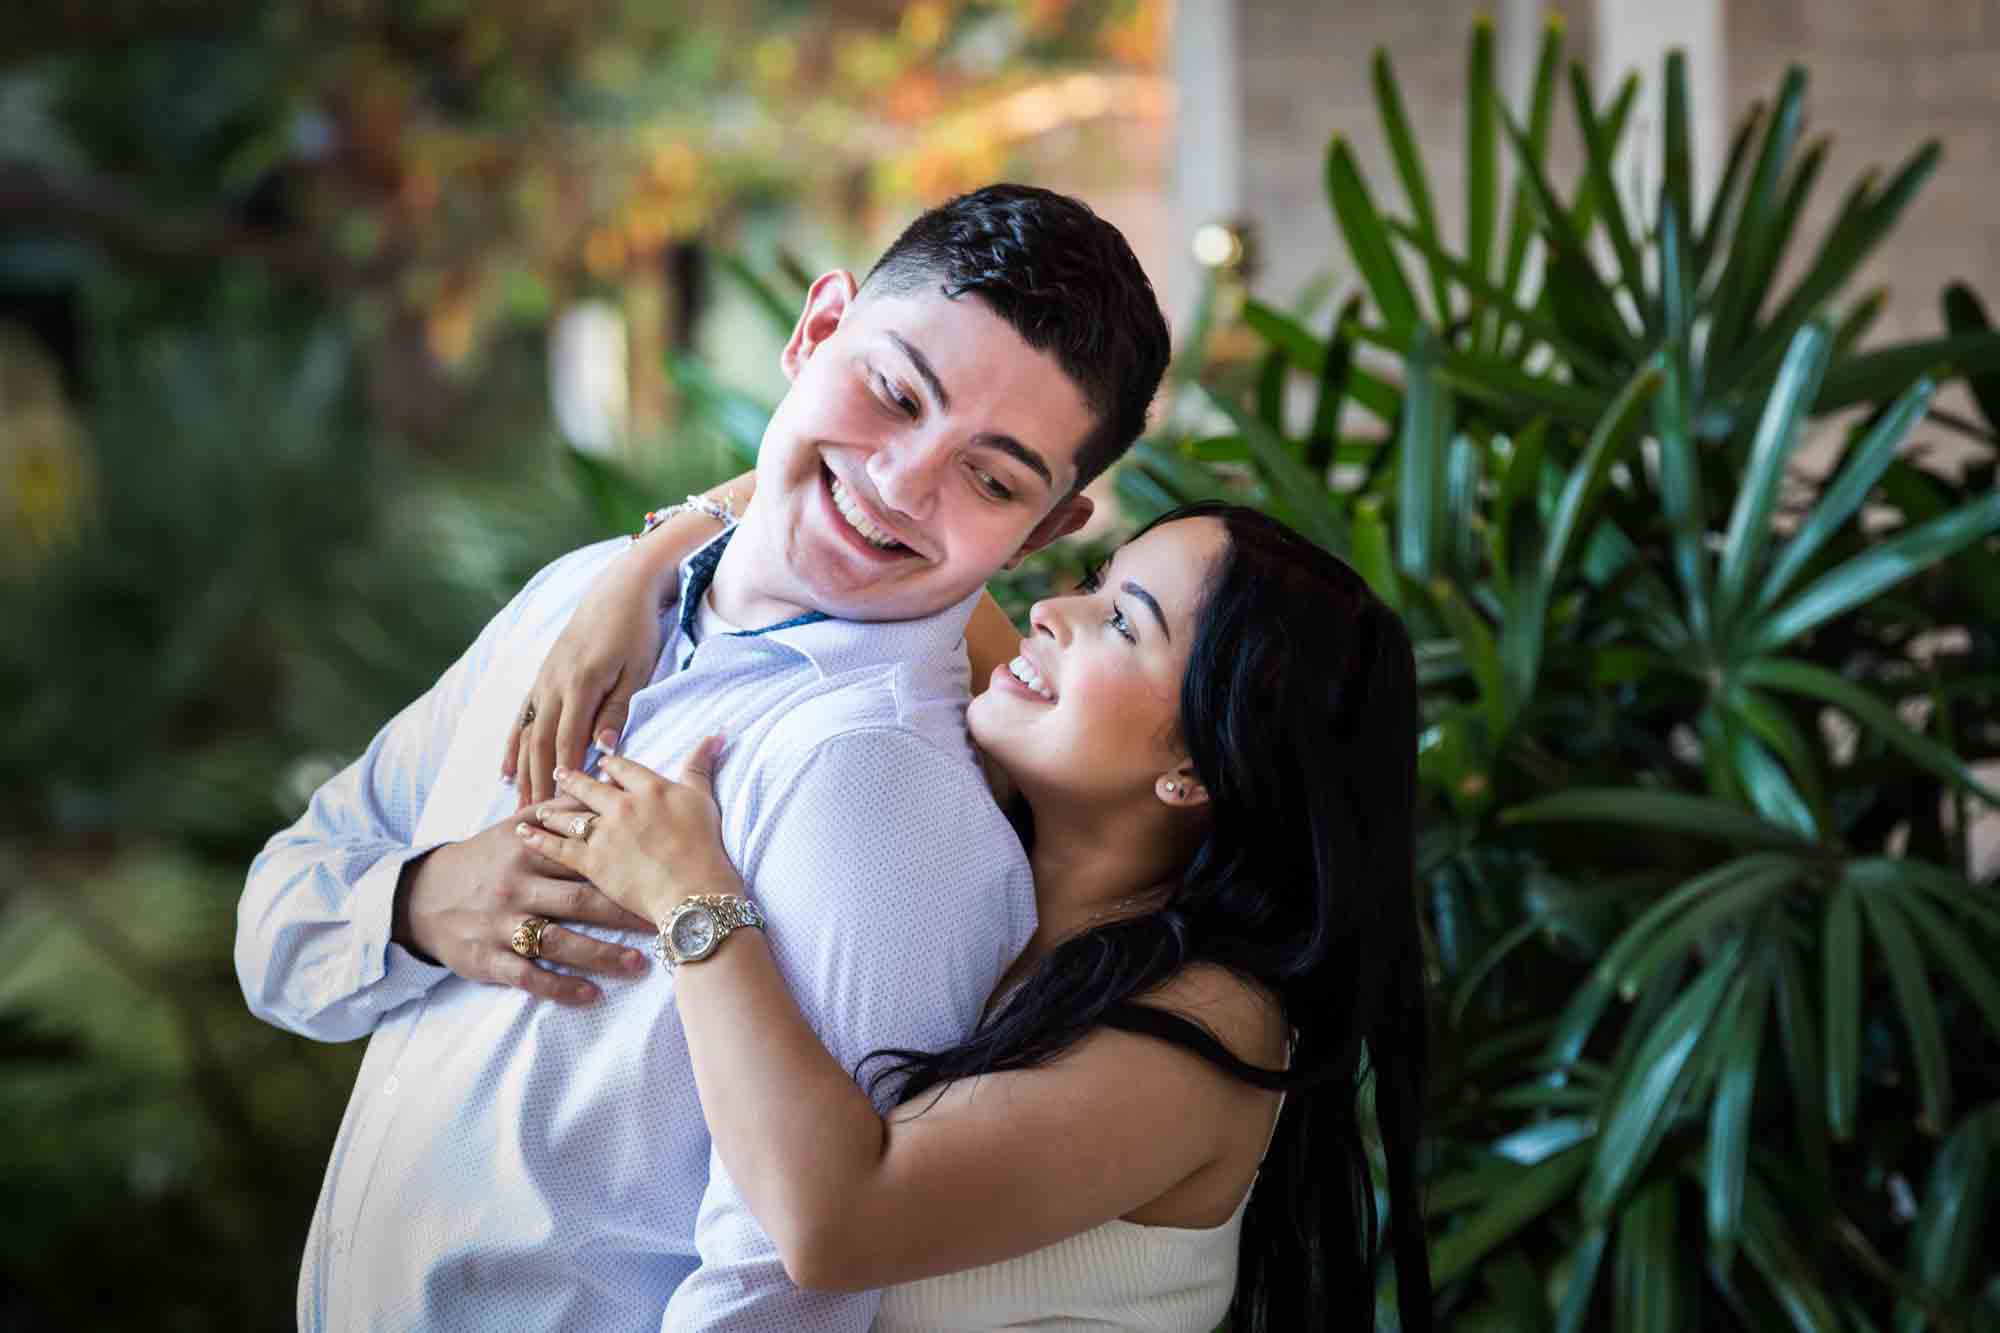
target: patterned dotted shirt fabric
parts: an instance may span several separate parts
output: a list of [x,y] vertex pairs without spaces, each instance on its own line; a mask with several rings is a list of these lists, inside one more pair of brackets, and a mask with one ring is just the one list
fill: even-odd
[[[250,1008],[266,1021],[322,1041],[370,1039],[313,1218],[299,1285],[298,1325],[304,1330],[866,1330],[875,1316],[877,1295],[802,1292],[788,1281],[778,1256],[712,1152],[667,971],[602,979],[603,999],[577,1010],[452,976],[389,941],[394,884],[408,859],[512,817],[517,800],[497,775],[501,745],[543,658],[584,592],[629,538],[576,551],[539,573],[433,688],[392,721],[254,861],[239,912],[236,965]],[[731,739],[717,778],[726,847],[770,921],[769,942],[792,993],[832,1054],[849,1068],[877,1048],[940,1048],[970,1032],[998,978],[1034,930],[1033,890],[1021,844],[987,793],[963,727],[968,671],[961,643],[974,598],[925,621],[869,625],[812,617],[759,633],[712,637],[688,654],[680,616],[669,613],[659,669],[633,703],[621,751],[658,771],[671,771],[702,737],[720,729]],[[596,937],[649,948],[650,936],[582,926]]]

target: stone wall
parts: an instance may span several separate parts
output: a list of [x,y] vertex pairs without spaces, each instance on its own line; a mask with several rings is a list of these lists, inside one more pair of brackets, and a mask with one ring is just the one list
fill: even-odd
[[[1969,282],[2000,318],[2000,54],[2000,0],[1761,0],[1727,6],[1728,92],[1732,122],[1756,100],[1771,100],[1787,65],[1800,62],[1810,73],[1806,121],[1808,135],[1830,135],[1831,143],[1816,202],[1806,221],[1807,244],[1789,260],[1789,272],[1808,259],[1850,183],[1869,167],[1879,167],[1885,180],[1926,137],[1942,141],[1944,160],[1889,240],[1858,278],[1855,291],[1886,285],[1890,300],[1869,342],[1938,335],[1943,327],[1939,294],[1954,278]],[[1950,468],[1968,452],[1955,438],[1932,429],[1922,434],[1931,465]],[[1969,413],[1970,397],[1957,387],[1941,397],[1941,407]]]
[[[1373,92],[1371,61],[1376,47],[1386,49],[1396,71],[1415,136],[1429,168],[1441,228],[1455,250],[1463,239],[1466,52],[1473,21],[1494,8],[1477,0],[1409,0],[1335,4],[1306,0],[1239,0],[1237,14],[1242,107],[1244,212],[1257,229],[1263,263],[1256,290],[1286,302],[1320,272],[1351,276],[1352,266],[1337,236],[1324,185],[1325,148],[1335,131],[1346,135],[1383,211],[1407,217],[1408,211],[1381,128]],[[1585,59],[1591,50],[1588,4],[1569,7],[1567,50]],[[1559,109],[1554,149],[1562,175],[1573,176],[1576,154],[1568,116]]]
[[2000,208],[1994,187],[2000,159],[2000,0],[1761,0],[1727,6],[1728,90],[1732,122],[1756,100],[1770,100],[1788,64],[1803,63],[1811,77],[1807,101],[1807,134],[1831,136],[1831,144],[1816,210],[1808,222],[1816,237],[1837,207],[1841,190],[1870,165],[1891,173],[1926,137],[1943,141],[1945,159],[1884,250],[1861,277],[1865,285],[1887,284],[1892,294],[1877,336],[1935,333],[1941,324],[1937,296],[1948,279],[1963,278],[1993,301],[2000,298]]
[[[2000,303],[2000,0],[1735,0],[1725,5],[1727,119],[1732,126],[1754,100],[1771,98],[1788,63],[1803,63],[1812,76],[1807,106],[1807,131],[1833,136],[1797,263],[1805,261],[1849,182],[1871,164],[1890,171],[1927,136],[1944,142],[1944,163],[1857,287],[1887,284],[1892,298],[1873,340],[1931,334],[1941,327],[1938,296],[1946,281],[1962,277],[1999,307]],[[1336,236],[1323,186],[1323,154],[1333,132],[1345,132],[1385,208],[1406,213],[1375,110],[1368,65],[1375,47],[1387,48],[1400,78],[1414,130],[1429,163],[1442,225],[1455,244],[1462,233],[1465,49],[1471,23],[1493,7],[1472,0],[1324,3],[1320,0],[1238,0],[1235,11],[1242,106],[1244,212],[1258,230],[1264,262],[1259,291],[1286,299],[1320,271],[1352,272]],[[1590,58],[1594,4],[1564,3],[1572,57]],[[1575,179],[1576,144],[1560,134],[1555,147],[1558,178]],[[1533,19],[1534,3],[1502,5],[1501,22]],[[1697,151],[1718,160],[1727,144],[1698,144]],[[1571,129],[1565,86],[1558,131]]]

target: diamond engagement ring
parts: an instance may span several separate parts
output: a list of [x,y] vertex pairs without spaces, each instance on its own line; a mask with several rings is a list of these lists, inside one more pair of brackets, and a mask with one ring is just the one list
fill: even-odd
[[588,841],[590,830],[598,815],[594,813],[577,815],[571,822],[569,836],[574,839],[581,841]]
[[529,700],[525,706],[519,724],[523,729],[535,722],[537,714],[533,700]]
[[522,957],[531,961],[541,958],[541,941],[543,932],[551,922],[545,917],[531,915],[523,919],[515,929],[510,940],[510,949]]

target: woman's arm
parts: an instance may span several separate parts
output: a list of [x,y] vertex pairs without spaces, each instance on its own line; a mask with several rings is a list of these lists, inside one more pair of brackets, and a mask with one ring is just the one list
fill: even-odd
[[[631,697],[646,684],[657,661],[661,638],[657,609],[675,595],[679,565],[691,553],[717,533],[716,520],[692,510],[674,517],[640,539],[610,567],[581,603],[545,659],[503,746],[502,778],[516,783],[522,805],[548,800],[555,792],[550,774],[556,766],[578,768],[591,741],[611,750],[622,732]],[[988,592],[975,609],[966,629],[972,694],[983,692],[994,669],[1016,656],[1021,635]],[[752,470],[708,490],[705,497],[742,514],[755,496],[755,474]]]
[[[608,569],[578,607],[542,665],[503,748],[502,777],[515,782],[523,805],[553,796],[552,770],[557,766],[579,767],[592,740],[608,751],[621,735],[632,696],[649,681],[660,650],[659,608],[675,594],[680,562],[719,531],[716,519],[691,510],[675,516],[634,542]],[[708,490],[705,497],[740,514],[754,497],[755,472],[748,472]]]
[[[865,1290],[1021,1255],[1142,1207],[1223,1156],[1232,1130],[1268,1102],[1187,1052],[1143,1037],[1102,1029],[1045,1068],[963,1080],[884,1117],[820,1042],[791,999],[761,932],[741,929],[707,960],[679,968],[674,989],[716,1150],[797,1282],[823,1288]],[[742,883],[722,850],[709,775],[713,746],[702,747],[677,783],[621,758],[606,759],[607,783],[566,771],[560,788],[599,816],[582,842],[565,836],[572,816],[548,811],[542,827],[518,830],[536,849],[579,870],[619,903],[658,922],[690,893],[742,892]],[[911,947],[922,947],[921,922],[880,923],[911,932]]]

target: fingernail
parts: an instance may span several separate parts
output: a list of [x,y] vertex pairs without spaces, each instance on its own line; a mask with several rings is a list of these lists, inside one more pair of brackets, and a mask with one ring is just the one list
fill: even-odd
[[524,822],[519,822],[515,827],[515,832],[519,835],[525,837],[530,835],[531,831],[528,825]]
[[607,753],[615,751],[619,738],[618,733],[608,728],[599,733],[596,739],[600,749]]
[[646,957],[636,951],[626,950],[624,957],[624,964],[627,970],[636,973],[644,970],[646,966]]
[[579,999],[588,1001],[596,998],[598,993],[595,987],[587,983],[579,983],[573,987],[573,994]]
[[554,779],[559,782],[563,780],[567,775],[567,769],[561,766],[557,766],[553,771]]

